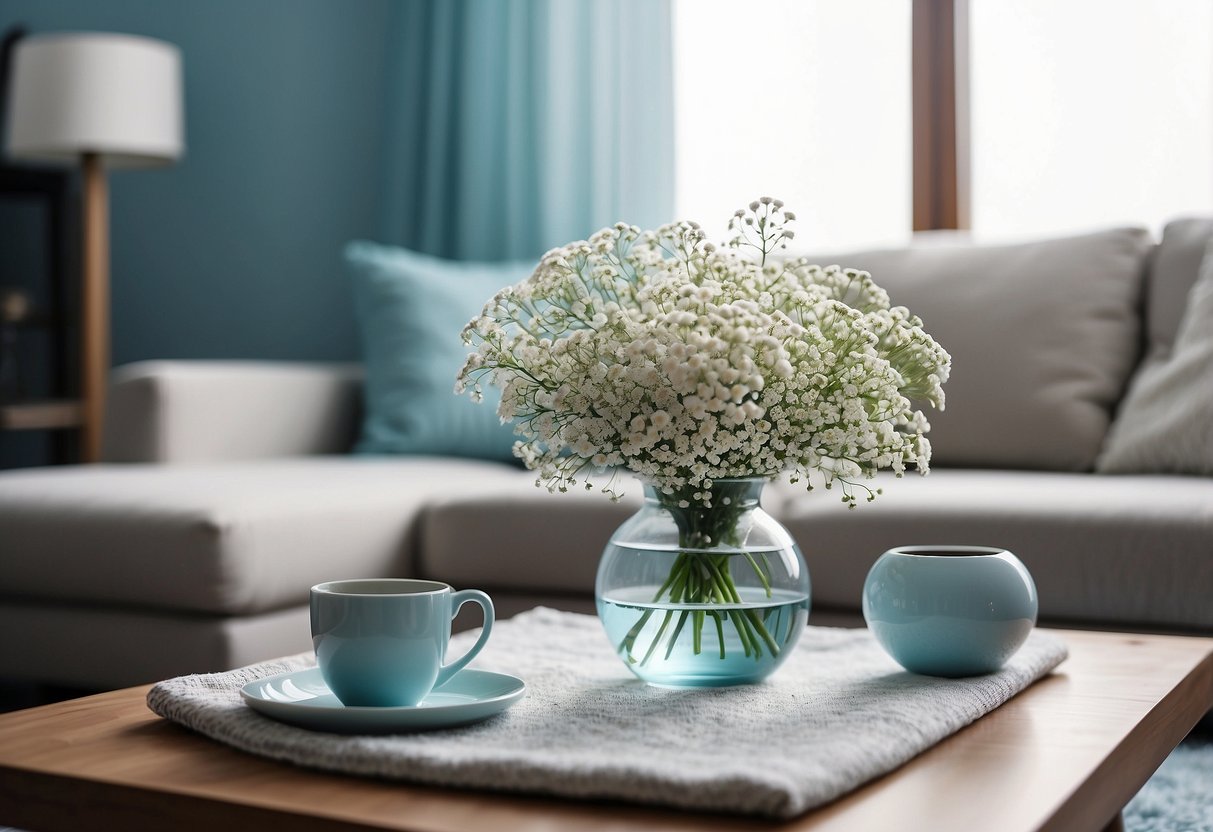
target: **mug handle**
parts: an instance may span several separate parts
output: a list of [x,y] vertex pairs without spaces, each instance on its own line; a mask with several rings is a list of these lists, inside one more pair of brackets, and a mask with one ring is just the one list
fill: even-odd
[[452,594],[452,621],[464,604],[470,601],[477,603],[482,607],[484,618],[482,633],[476,643],[461,658],[440,668],[434,687],[441,686],[460,670],[464,668],[482,649],[490,636],[495,616],[493,602],[485,592],[478,590],[461,590]]

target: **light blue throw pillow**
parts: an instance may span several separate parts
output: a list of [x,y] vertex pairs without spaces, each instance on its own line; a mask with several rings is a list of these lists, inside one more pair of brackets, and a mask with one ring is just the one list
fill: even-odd
[[358,241],[348,244],[344,255],[352,273],[365,362],[365,418],[357,452],[371,454],[420,454],[451,455],[496,460],[512,460],[513,426],[501,424],[496,414],[500,391],[486,383],[482,404],[454,392],[455,379],[470,349],[461,342],[461,331],[499,289],[525,279],[533,269],[533,263],[467,263],[440,259],[399,248]]

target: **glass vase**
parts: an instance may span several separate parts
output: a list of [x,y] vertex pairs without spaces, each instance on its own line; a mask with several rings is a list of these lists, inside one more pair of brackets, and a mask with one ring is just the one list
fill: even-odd
[[717,480],[706,492],[710,500],[697,499],[693,488],[669,494],[646,483],[644,506],[613,534],[602,555],[596,582],[597,611],[612,645],[631,672],[650,684],[673,687],[708,687],[752,683],[767,677],[781,665],[799,638],[808,617],[810,584],[805,561],[788,531],[759,506],[764,479]]

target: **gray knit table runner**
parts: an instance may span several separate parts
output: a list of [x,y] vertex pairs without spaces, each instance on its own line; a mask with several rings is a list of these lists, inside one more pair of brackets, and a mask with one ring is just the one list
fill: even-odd
[[[1057,666],[1068,653],[1058,639],[1036,631],[1001,672],[957,681],[911,675],[887,658],[868,631],[809,627],[784,665],[764,684],[718,689],[674,690],[649,687],[633,677],[613,654],[596,617],[539,608],[498,624],[486,649],[472,666],[518,675],[528,684],[527,696],[508,711],[474,726],[391,736],[345,736],[314,732],[282,724],[255,713],[242,702],[238,690],[249,681],[315,664],[310,653],[223,673],[180,677],[156,684],[147,699],[152,711],[214,739],[250,753],[313,768],[445,786],[604,799],[787,818],[827,802],[900,765],[1000,705]],[[453,638],[453,656],[469,646],[474,632]]]

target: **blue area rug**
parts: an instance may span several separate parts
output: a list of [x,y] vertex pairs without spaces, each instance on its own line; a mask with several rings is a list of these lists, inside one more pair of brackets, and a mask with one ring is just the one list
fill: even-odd
[[1213,737],[1190,737],[1173,752],[1125,809],[1124,814],[1126,832],[1213,832]]

